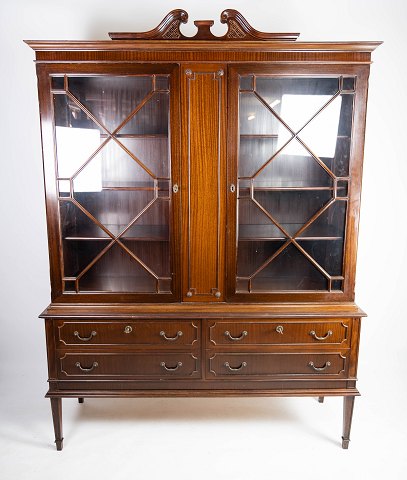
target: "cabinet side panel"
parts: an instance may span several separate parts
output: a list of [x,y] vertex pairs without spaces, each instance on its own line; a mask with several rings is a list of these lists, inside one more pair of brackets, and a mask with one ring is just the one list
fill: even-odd
[[224,135],[225,115],[224,74],[221,66],[197,66],[183,70],[183,88],[184,92],[183,113],[183,141],[185,182],[183,186],[184,222],[183,226],[184,242],[184,278],[183,291],[184,301],[222,301],[224,296],[223,279],[225,214],[224,209],[225,146]]
[[41,133],[43,157],[43,166],[46,207],[49,254],[50,268],[51,294],[52,299],[55,300],[62,292],[62,274],[60,262],[61,254],[61,249],[59,239],[59,217],[57,201],[57,196],[55,176],[55,158],[51,100],[50,91],[50,81],[45,67],[41,65],[37,66],[38,87],[41,129]]

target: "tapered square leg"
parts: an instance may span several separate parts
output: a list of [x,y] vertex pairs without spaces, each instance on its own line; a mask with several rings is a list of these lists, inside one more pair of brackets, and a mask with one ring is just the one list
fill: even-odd
[[318,397],[318,401],[319,403],[323,403],[324,402],[324,398],[325,397],[322,396]]
[[59,452],[63,447],[63,441],[62,418],[62,398],[50,398],[51,405],[55,437],[56,448]]
[[354,406],[355,396],[348,396],[344,398],[343,415],[343,424],[342,447],[344,449],[348,449],[350,440],[350,433],[352,421],[353,411]]
[[84,404],[84,398],[80,397],[78,399],[78,403],[82,404],[83,402]]

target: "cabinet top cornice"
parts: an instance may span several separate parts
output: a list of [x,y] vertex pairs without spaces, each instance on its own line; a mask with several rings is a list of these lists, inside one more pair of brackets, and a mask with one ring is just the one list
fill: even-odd
[[209,49],[212,51],[261,51],[272,52],[276,51],[299,52],[371,52],[381,45],[382,41],[338,42],[298,42],[292,43],[276,41],[252,41],[238,42],[234,41],[233,44],[226,42],[209,41],[191,42],[166,40],[160,41],[134,41],[130,40],[114,41],[92,41],[80,40],[76,41],[54,40],[24,40],[34,51],[140,51],[151,50],[160,51],[169,49],[179,51],[204,51]]
[[255,30],[238,11],[231,9],[224,10],[221,14],[220,19],[221,23],[227,24],[228,30],[223,36],[216,36],[211,32],[212,20],[201,20],[193,22],[197,28],[197,33],[191,37],[185,36],[180,30],[180,24],[188,22],[188,15],[186,11],[178,9],[168,13],[158,26],[147,32],[120,32],[108,33],[112,40],[88,41],[62,41],[28,40],[24,41],[35,51],[156,51],[168,50],[182,52],[191,51],[206,51],[285,52],[371,52],[383,42],[374,41],[352,42],[296,42],[300,33],[268,33]]

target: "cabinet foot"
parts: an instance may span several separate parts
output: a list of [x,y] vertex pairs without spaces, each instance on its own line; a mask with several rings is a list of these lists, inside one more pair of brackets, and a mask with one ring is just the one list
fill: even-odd
[[354,406],[355,396],[344,397],[343,416],[343,424],[342,447],[344,449],[348,449],[350,440],[350,433]]
[[58,398],[50,398],[53,421],[55,436],[55,440],[56,448],[59,452],[63,447],[63,441],[62,418],[62,399]]
[[319,403],[323,403],[324,402],[324,398],[325,397],[322,396],[318,397],[318,401]]
[[344,439],[342,436],[342,448],[344,449],[348,449],[350,441],[349,439]]
[[84,398],[80,397],[78,399],[78,403],[82,404],[83,402],[84,404]]

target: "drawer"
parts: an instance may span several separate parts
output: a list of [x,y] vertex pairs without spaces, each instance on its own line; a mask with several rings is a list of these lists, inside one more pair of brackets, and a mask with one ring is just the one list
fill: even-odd
[[283,375],[289,377],[300,376],[327,376],[344,377],[347,370],[347,357],[338,351],[334,353],[217,353],[209,356],[208,361],[208,377],[213,378],[220,378],[241,376],[244,377],[263,377]]
[[69,377],[143,377],[148,379],[181,378],[200,377],[199,364],[199,358],[190,353],[98,353],[65,353],[59,360],[59,369],[58,376],[62,379]]
[[213,348],[217,346],[258,345],[320,344],[344,344],[348,343],[350,326],[350,319],[333,319],[321,321],[315,320],[293,321],[282,320],[264,321],[248,320],[243,322],[240,318],[238,321],[228,320],[223,320],[208,322],[209,330],[209,348]]
[[57,325],[57,343],[61,347],[65,345],[119,345],[168,346],[193,346],[198,345],[199,335],[198,322],[175,320],[161,320],[153,321],[149,320],[111,321],[86,322],[70,321],[60,321]]

